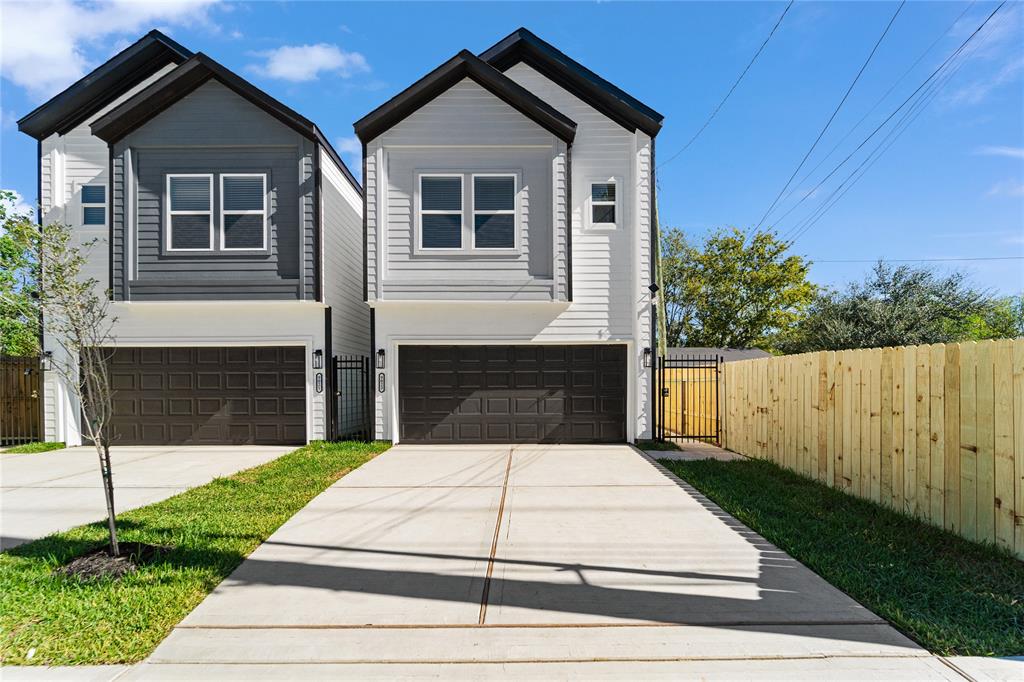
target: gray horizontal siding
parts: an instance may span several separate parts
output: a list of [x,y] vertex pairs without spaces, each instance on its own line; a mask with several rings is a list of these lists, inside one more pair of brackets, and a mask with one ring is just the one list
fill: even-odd
[[[313,143],[216,82],[210,82],[188,95],[116,144],[115,168],[121,168],[126,151],[130,149],[132,165],[132,215],[115,227],[115,280],[125,282],[130,271],[133,279],[117,297],[131,300],[264,299],[315,299],[316,269],[314,211]],[[219,240],[220,174],[227,172],[266,173],[268,177],[269,252],[237,254],[215,252],[177,253],[166,251],[166,174],[171,173],[214,173],[214,228]],[[115,179],[114,204],[122,203],[126,185],[123,176]],[[126,258],[132,258],[135,268],[129,268]]]

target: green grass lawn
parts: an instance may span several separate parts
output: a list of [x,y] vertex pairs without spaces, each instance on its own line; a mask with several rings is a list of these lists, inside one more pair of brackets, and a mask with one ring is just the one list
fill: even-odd
[[326,443],[318,441],[273,461],[214,481],[158,503],[119,514],[120,540],[176,547],[171,552],[120,581],[105,580],[89,582],[53,575],[52,569],[106,542],[105,524],[99,523],[83,526],[17,547],[0,555],[0,661],[6,664],[78,665],[137,662],[149,654],[171,629],[249,554],[277,528],[333,482],[389,447],[384,443]]
[[762,460],[722,461],[678,461],[661,460],[662,464],[716,502],[730,514],[889,622],[932,652],[943,655],[1024,655],[1024,563],[993,547],[976,544],[876,504],[842,493]]
[[61,442],[33,442],[7,448],[0,450],[0,454],[30,454],[50,451],[66,448],[65,443]]

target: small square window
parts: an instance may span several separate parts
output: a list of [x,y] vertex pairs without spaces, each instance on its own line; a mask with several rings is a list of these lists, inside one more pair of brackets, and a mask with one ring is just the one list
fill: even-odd
[[82,185],[81,190],[82,220],[82,225],[99,226],[106,225],[106,185]]
[[591,183],[591,224],[601,226],[614,226],[616,222],[616,183],[612,182]]

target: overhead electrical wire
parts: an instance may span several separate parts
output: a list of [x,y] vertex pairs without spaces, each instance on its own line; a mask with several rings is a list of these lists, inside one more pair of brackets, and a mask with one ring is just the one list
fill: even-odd
[[887,258],[871,259],[828,259],[818,260],[811,258],[806,259],[813,264],[826,263],[876,263],[880,260],[889,263],[936,262],[986,261],[1024,260],[1024,256],[1000,256],[996,257],[970,257],[930,258],[906,259],[891,259]]
[[659,170],[680,156],[695,142],[716,116],[763,51],[768,43],[774,35],[796,0],[790,0],[786,7],[767,36],[726,94],[714,109],[704,123],[681,149],[657,166]]
[[978,34],[1005,5],[1008,0],[1003,0],[954,52],[947,57],[914,91],[864,138],[844,159],[834,166],[826,176],[807,192],[803,196],[789,212],[793,210],[813,195],[837,172],[879,133],[898,114],[909,104],[941,73],[945,71],[950,62],[955,59]]
[[879,47],[906,3],[906,0],[902,0],[874,45],[869,54],[816,138],[776,197],[760,219],[755,230],[760,228],[778,203],[829,128],[875,55]]
[[[843,196],[892,145],[898,138],[920,114],[963,65],[963,59],[955,69],[950,66],[961,56],[968,45],[999,11],[1006,4],[1005,0],[997,6],[969,37],[895,110],[852,152],[798,202],[787,214],[791,212],[819,188],[853,156],[901,110],[914,99],[909,109],[887,134],[883,139],[854,170],[822,203],[817,209],[788,231],[786,235],[792,234],[791,243],[801,237]],[[864,170],[848,185],[851,179],[862,169]],[[941,74],[940,80],[935,79]]]

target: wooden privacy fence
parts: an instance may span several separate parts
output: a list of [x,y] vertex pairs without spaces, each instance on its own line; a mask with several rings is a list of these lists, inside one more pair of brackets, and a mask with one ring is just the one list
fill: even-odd
[[765,458],[834,487],[908,513],[973,540],[996,543],[1024,559],[1024,339],[813,353],[726,363],[722,393],[724,447],[748,456]]

